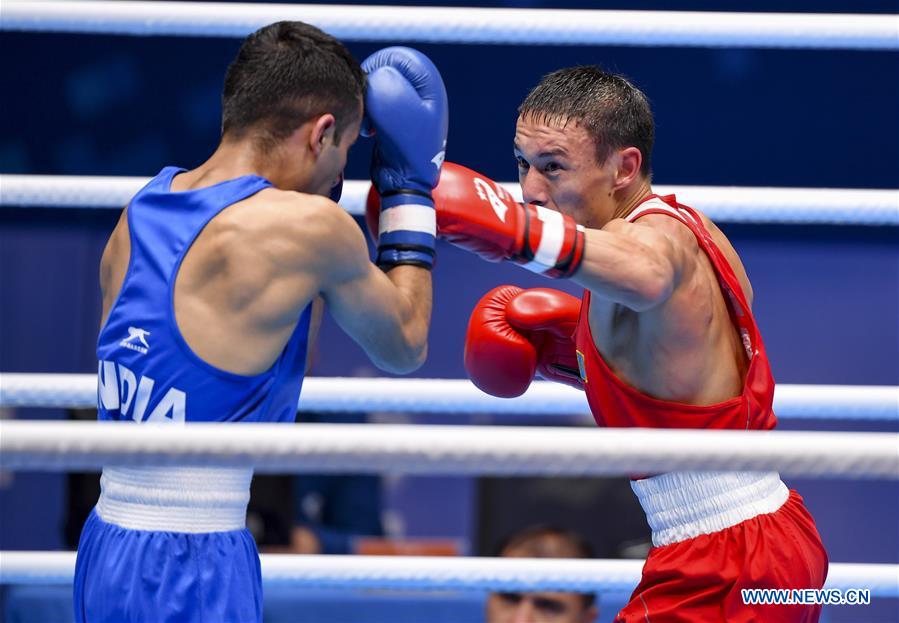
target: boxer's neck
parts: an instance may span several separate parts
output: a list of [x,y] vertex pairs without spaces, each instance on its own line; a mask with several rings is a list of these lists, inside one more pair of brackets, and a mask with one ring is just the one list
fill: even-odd
[[634,211],[643,200],[652,193],[651,183],[648,178],[640,178],[627,187],[615,193],[614,197],[616,205],[612,215],[612,219],[624,218]]
[[277,188],[287,190],[301,190],[307,181],[308,171],[301,154],[288,153],[287,149],[281,147],[265,150],[251,138],[232,139],[224,138],[214,153],[203,164],[179,177],[188,188],[203,187],[248,175],[257,175],[268,180]]
[[284,149],[277,147],[270,149],[264,149],[252,139],[233,141],[224,141],[202,167],[209,167],[228,179],[245,175],[254,174],[266,178],[279,188],[289,187],[297,175],[298,165],[297,158],[285,153]]

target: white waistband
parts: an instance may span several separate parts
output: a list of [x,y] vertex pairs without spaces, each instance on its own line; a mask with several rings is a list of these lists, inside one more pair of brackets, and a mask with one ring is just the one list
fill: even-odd
[[252,469],[238,469],[162,467],[120,468],[106,467],[101,475],[101,494],[95,510],[102,520],[128,529],[195,533],[237,530],[245,527],[247,506],[250,495],[249,488],[253,473]]
[[789,492],[777,472],[673,472],[632,482],[632,486],[646,514],[654,546],[661,546],[716,532],[762,514],[774,512],[786,502]]

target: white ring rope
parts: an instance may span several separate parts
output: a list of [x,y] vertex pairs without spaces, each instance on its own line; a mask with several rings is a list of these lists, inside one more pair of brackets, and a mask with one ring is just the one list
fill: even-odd
[[[558,591],[610,593],[631,591],[639,580],[643,564],[641,560],[528,559],[520,558],[360,556],[314,556],[261,554],[262,580],[268,586],[280,586],[355,589],[440,590],[471,591]],[[2,551],[0,555],[0,584],[50,585],[71,583],[74,575],[75,552],[57,552]],[[899,597],[899,564],[830,563],[825,589],[868,588],[873,598]]]
[[647,474],[681,470],[736,471],[777,471],[790,476],[899,479],[899,433],[615,429],[488,426],[286,424],[241,424],[135,425],[115,422],[6,421],[0,422],[0,450],[4,470],[98,470],[104,465],[179,465],[221,467],[254,467],[258,472],[458,474],[577,476]]
[[[899,225],[899,190],[879,189],[845,189],[693,186],[660,185],[653,188],[659,194],[678,194],[679,200],[705,212],[714,220],[721,222],[744,223],[886,225]],[[0,207],[122,208],[150,178],[102,176],[67,176],[0,174]],[[348,180],[344,186],[341,204],[350,214],[363,215],[370,182],[361,180]],[[522,199],[518,183],[502,183],[517,200]]]
[[[407,379],[385,378],[311,377],[305,380],[298,410],[305,412],[379,412],[467,414],[480,413],[502,415],[591,416],[584,393],[569,387],[544,381],[535,381],[523,396],[515,399],[497,398],[483,393],[465,379]],[[899,421],[899,386],[842,386],[781,384],[775,388],[774,410],[780,419],[831,419]],[[0,407],[95,408],[97,403],[97,376],[92,374],[36,374],[0,373]]]
[[373,6],[173,2],[31,2],[8,0],[4,4],[2,30],[142,35],[242,37],[262,26],[278,20],[302,20],[314,25],[345,41],[423,42],[434,43],[740,47],[899,50],[899,38],[894,15],[582,10]]

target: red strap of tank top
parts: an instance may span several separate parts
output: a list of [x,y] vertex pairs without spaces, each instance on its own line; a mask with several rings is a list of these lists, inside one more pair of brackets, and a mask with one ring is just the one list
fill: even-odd
[[[703,224],[700,215],[693,209],[677,202],[674,195],[661,196],[651,195],[645,199],[634,213],[632,222],[648,214],[662,214],[679,220],[689,228],[697,239],[698,243],[714,267],[721,288],[724,293],[730,315],[739,330],[744,347],[750,361],[756,352],[757,329],[744,293],[733,269]],[[664,203],[668,209],[653,207],[639,208],[654,198]]]

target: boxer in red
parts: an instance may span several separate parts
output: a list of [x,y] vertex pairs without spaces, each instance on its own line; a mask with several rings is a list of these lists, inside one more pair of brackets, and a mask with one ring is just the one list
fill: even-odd
[[[522,394],[536,374],[583,388],[598,426],[663,428],[770,429],[777,423],[772,408],[774,384],[762,339],[752,313],[752,289],[738,255],[721,231],[703,214],[679,203],[674,196],[659,197],[652,192],[650,162],[655,129],[646,96],[623,78],[590,66],[549,73],[532,91],[519,109],[514,148],[525,205],[515,203],[498,185],[470,170],[447,164],[435,193],[439,236],[491,260],[512,260],[551,277],[569,278],[585,289],[582,300],[552,289],[525,290],[502,285],[485,296],[472,314],[464,359],[470,377],[482,390],[501,397]],[[819,605],[745,605],[741,588],[822,588],[827,572],[827,557],[814,523],[798,494],[785,486],[776,472],[674,472],[632,481],[652,529],[654,546],[646,561],[641,582],[615,621],[653,623],[673,621],[781,622],[818,621]]]

